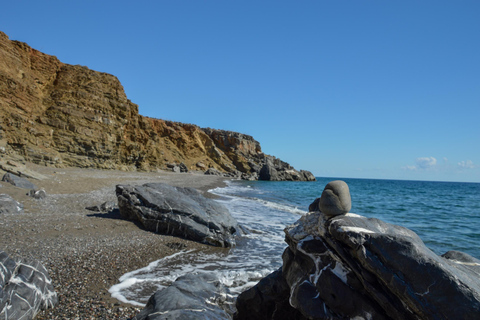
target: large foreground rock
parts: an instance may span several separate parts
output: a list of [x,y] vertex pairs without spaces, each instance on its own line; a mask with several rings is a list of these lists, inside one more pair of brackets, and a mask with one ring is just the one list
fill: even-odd
[[[260,311],[265,319],[480,319],[480,260],[461,252],[451,251],[440,257],[430,250],[414,232],[405,228],[351,213],[330,217],[318,210],[307,214],[285,230],[288,247],[284,252],[281,276],[276,275],[276,284],[262,287],[260,283],[255,287],[241,294],[237,301],[236,319],[256,319]],[[290,309],[282,305],[284,312],[276,312],[279,302],[284,301],[287,294],[290,307],[301,313],[300,317],[281,317]],[[269,302],[254,308],[258,299]],[[277,288],[284,288],[280,294]]]
[[238,229],[238,224],[225,207],[213,200],[205,197],[196,189],[190,188],[175,187],[161,183],[149,183],[141,186],[117,185],[116,191],[120,213],[125,218],[131,220],[138,220],[147,230],[163,234],[173,235],[211,245],[225,247],[230,247],[236,244],[234,237]]
[[12,259],[4,252],[0,250],[0,319],[15,320],[22,319],[26,320],[33,319],[41,309],[53,308],[58,302],[57,296],[52,285],[50,277],[42,264],[37,261],[29,260],[18,262]]
[[219,306],[225,302],[228,291],[214,276],[205,273],[199,274],[188,274],[179,278],[170,286],[162,290],[157,291],[149,300],[146,306],[133,320],[195,320],[200,319],[223,320],[231,318],[227,312]]

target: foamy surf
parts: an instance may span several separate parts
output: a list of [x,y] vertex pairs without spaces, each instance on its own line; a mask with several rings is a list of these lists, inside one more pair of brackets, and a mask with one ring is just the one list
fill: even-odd
[[253,194],[258,191],[248,186],[237,185],[233,183],[224,188],[211,190],[212,193],[219,195],[222,199],[216,200],[226,206],[242,227],[245,233],[237,239],[237,245],[229,250],[214,248],[179,252],[151,263],[146,267],[128,273],[122,276],[119,283],[111,287],[109,291],[113,297],[121,301],[137,305],[144,305],[153,293],[169,285],[179,277],[188,273],[205,272],[213,273],[230,291],[233,299],[240,293],[256,284],[262,278],[279,268],[282,264],[281,255],[285,247],[283,231],[286,225],[294,222],[303,211],[287,205],[279,204],[255,197],[235,196],[235,192],[242,195],[246,192]]

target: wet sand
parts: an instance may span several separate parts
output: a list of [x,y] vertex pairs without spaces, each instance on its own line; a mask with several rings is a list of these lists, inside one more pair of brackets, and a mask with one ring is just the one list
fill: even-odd
[[[37,200],[26,195],[27,190],[14,187],[5,182],[1,182],[0,193],[8,194],[24,205],[24,212],[17,214],[1,214],[0,219],[0,248],[14,258],[30,257],[41,261],[48,270],[59,298],[59,303],[55,308],[40,312],[36,319],[129,319],[138,313],[141,308],[123,303],[109,296],[108,289],[118,282],[118,278],[127,272],[141,268],[154,261],[177,252],[180,248],[188,250],[203,247],[204,245],[174,237],[155,234],[142,229],[135,223],[122,219],[118,213],[99,213],[84,209],[85,207],[99,205],[107,201],[116,201],[115,184],[131,184],[135,185],[151,182],[164,182],[175,186],[192,187],[199,189],[209,196],[208,190],[225,185],[225,178],[214,176],[207,176],[202,173],[136,172],[71,168],[51,168],[27,164],[28,168],[44,175],[47,179],[41,180],[28,179],[47,192],[47,197],[42,200]],[[0,170],[0,176],[5,173]]]

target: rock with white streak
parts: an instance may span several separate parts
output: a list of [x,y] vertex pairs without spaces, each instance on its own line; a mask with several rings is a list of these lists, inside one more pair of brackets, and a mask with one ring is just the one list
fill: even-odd
[[[286,239],[288,246],[283,255],[282,277],[277,285],[268,286],[276,289],[286,282],[289,305],[301,314],[297,319],[480,319],[480,260],[458,251],[450,251],[440,257],[426,247],[420,238],[412,231],[403,227],[386,223],[380,220],[349,213],[331,217],[320,211],[315,211],[307,214],[285,229]],[[250,291],[241,294],[237,300],[237,313],[233,319],[256,319],[254,312],[255,298]],[[254,290],[262,290],[261,298],[273,305],[279,305],[271,301],[271,297],[279,296],[278,292],[268,292],[264,286]],[[287,319],[278,316],[274,309],[262,309],[262,319]]]
[[12,259],[4,252],[0,250],[0,318],[7,320],[16,320],[21,319],[27,320],[34,319],[40,310],[45,309],[52,308],[58,303],[58,299],[47,271],[40,262],[34,260],[16,261]]
[[173,284],[168,287],[158,291],[150,298],[146,306],[133,320],[194,320],[199,319],[222,320],[231,318],[226,311],[220,307],[225,301],[229,290],[223,286],[220,281],[211,274],[207,273],[201,273],[199,274],[188,274],[177,279]]
[[206,198],[198,190],[191,188],[174,187],[163,183],[149,183],[141,186],[117,185],[116,191],[120,213],[126,219],[139,221],[147,230],[162,234],[172,235],[214,246],[231,247],[235,245],[235,236],[239,230],[237,222],[231,215],[227,208],[214,200]]

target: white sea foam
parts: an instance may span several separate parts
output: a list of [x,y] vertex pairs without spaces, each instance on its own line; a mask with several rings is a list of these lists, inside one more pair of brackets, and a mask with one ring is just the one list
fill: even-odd
[[116,298],[122,301],[139,305],[146,303],[151,295],[156,291],[169,285],[179,277],[188,273],[201,272],[211,272],[236,295],[254,285],[262,278],[280,267],[282,263],[281,255],[286,246],[283,231],[286,225],[293,223],[302,212],[294,207],[280,204],[254,197],[237,197],[234,193],[247,193],[254,196],[257,190],[247,186],[230,183],[228,187],[210,191],[222,197],[218,201],[227,207],[233,216],[245,228],[246,234],[238,238],[236,247],[226,250],[213,248],[177,253],[151,263],[144,268],[127,273],[120,278],[120,283],[109,289],[110,293]]

